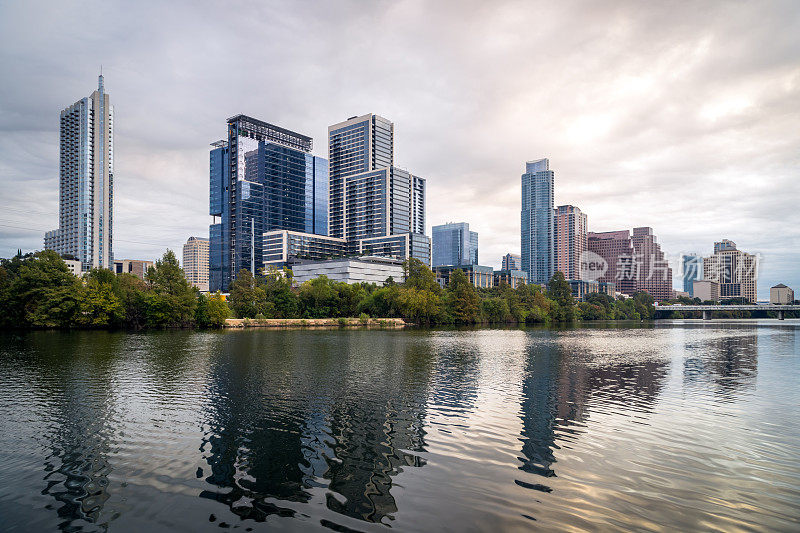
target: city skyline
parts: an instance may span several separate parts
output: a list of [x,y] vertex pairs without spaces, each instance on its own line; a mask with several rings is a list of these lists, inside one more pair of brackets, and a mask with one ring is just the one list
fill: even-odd
[[[449,22],[442,37],[433,30],[454,6],[369,6],[354,17],[353,5],[298,7],[263,25],[275,29],[261,46],[245,50],[232,69],[216,68],[226,60],[208,45],[206,55],[180,42],[198,45],[215,30],[235,43],[235,17],[214,5],[196,14],[166,7],[160,21],[143,24],[147,6],[131,8],[122,17],[104,9],[79,13],[54,8],[41,16],[32,5],[4,6],[1,63],[13,85],[3,86],[0,155],[3,191],[15,190],[14,202],[7,195],[0,207],[7,209],[0,231],[0,255],[42,248],[41,234],[58,225],[58,111],[90,91],[101,62],[116,109],[114,255],[153,260],[168,247],[177,251],[188,236],[207,232],[207,142],[219,137],[219,121],[242,112],[315,137],[314,155],[326,156],[325,129],[343,117],[373,112],[392,118],[397,127],[397,160],[428,177],[427,230],[448,220],[466,220],[481,234],[483,263],[499,267],[501,255],[519,248],[519,210],[519,164],[546,156],[557,170],[554,204],[580,205],[595,232],[642,226],[653,227],[665,252],[673,259],[692,251],[708,254],[714,242],[730,238],[746,251],[762,254],[759,300],[777,283],[800,286],[796,200],[800,195],[797,177],[798,58],[799,38],[765,39],[797,24],[797,10],[758,12],[755,6],[719,4],[705,7],[691,22],[681,21],[665,7],[616,4],[612,10],[544,7],[536,11],[508,3],[492,9],[473,5],[462,23]],[[331,19],[347,27],[356,20],[382,22],[389,38],[368,50],[363,42],[344,46],[341,58],[326,50],[338,33],[316,31]],[[530,90],[513,75],[533,76],[535,62],[562,61],[588,51],[598,64],[581,63]],[[472,63],[445,64],[466,28],[483,19],[488,33],[473,45]],[[70,41],[69,20],[80,15],[104,30],[91,42]],[[358,57],[374,76],[369,83],[347,79],[344,59]],[[556,31],[564,37],[560,44],[524,59]],[[381,59],[409,57],[402,75],[381,63]],[[532,16],[544,21],[539,37],[521,33]],[[292,51],[296,30],[309,40],[308,46]],[[615,55],[643,43],[638,59]],[[577,22],[591,14],[598,29],[582,29]],[[288,52],[288,58],[274,59],[264,51],[271,47]],[[401,31],[412,19],[418,26],[412,38]],[[489,75],[474,78],[472,68],[487,68]],[[35,15],[42,32],[29,31]],[[768,231],[778,217],[783,231]],[[173,25],[179,15],[188,17],[186,25]],[[756,48],[749,39],[766,41]],[[750,25],[757,12],[761,24]],[[418,19],[423,8],[431,16]]]

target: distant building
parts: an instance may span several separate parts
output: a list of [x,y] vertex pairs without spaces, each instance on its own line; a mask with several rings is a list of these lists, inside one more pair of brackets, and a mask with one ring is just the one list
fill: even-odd
[[447,265],[434,267],[433,271],[439,283],[442,287],[446,287],[449,283],[451,275],[455,270],[459,269],[463,271],[470,282],[477,288],[492,288],[494,285],[494,272],[491,267],[472,264],[467,265]]
[[498,286],[502,283],[506,283],[512,288],[516,288],[527,283],[527,273],[520,270],[507,270],[503,269],[494,271],[494,278],[493,282],[494,286]]
[[683,297],[687,298],[691,298],[692,296],[689,292],[685,291],[679,291],[673,290],[673,298],[671,299],[675,299]]
[[72,274],[79,277],[83,275],[82,262],[78,260],[64,259],[64,261]]
[[555,270],[563,273],[566,279],[576,280],[581,278],[581,254],[588,249],[587,236],[587,216],[577,207],[570,205],[563,205],[555,208],[554,219]]
[[183,245],[183,259],[182,266],[186,277],[190,284],[197,288],[202,292],[209,292],[209,239],[194,237],[190,237],[187,242]]
[[127,273],[133,274],[144,281],[148,268],[154,266],[154,261],[139,260],[123,259],[114,261],[114,272],[118,274]]
[[657,301],[669,300],[672,296],[672,270],[660,246],[657,242],[652,227],[639,227],[633,229],[632,241],[635,253],[635,268],[636,290],[647,292]]
[[554,172],[549,169],[549,159],[526,162],[526,171],[521,177],[522,206],[521,215],[521,248],[522,268],[528,275],[530,283],[547,284],[555,271],[554,233],[553,224],[554,194]]
[[393,278],[398,283],[404,281],[403,262],[392,258],[372,256],[363,256],[365,257],[340,258],[321,261],[302,261],[292,266],[293,278],[295,282],[300,284],[324,275],[334,281],[344,282],[349,284],[358,283],[374,283],[382,286],[389,277]]
[[755,304],[757,295],[757,260],[756,256],[737,249],[736,244],[732,241],[726,239],[714,244],[714,255],[703,258],[703,279],[719,283],[719,299],[742,298]]
[[508,253],[502,257],[502,266],[501,270],[508,271],[517,271],[522,270],[521,257],[519,254]]
[[432,266],[478,264],[478,233],[471,231],[468,223],[459,222],[457,223],[448,223],[432,227]]
[[266,232],[279,229],[325,235],[328,231],[328,162],[324,159],[310,154],[314,143],[310,137],[243,115],[237,115],[227,120],[227,139],[213,143],[210,155],[210,213],[215,219],[209,229],[210,243],[210,291],[226,291],[239,270],[246,269],[256,274],[262,263],[262,235]]
[[607,271],[596,280],[616,284],[616,289],[627,296],[636,293],[636,281],[634,275],[634,267],[633,263],[634,249],[629,230],[620,231],[600,232],[589,232],[587,241],[588,250],[600,256],[605,262],[607,266]]
[[792,289],[781,283],[770,288],[770,304],[786,305],[790,305],[794,303],[794,293]]
[[702,257],[696,254],[682,255],[682,269],[683,291],[689,294],[689,296],[693,297],[693,282],[702,279],[703,274]]
[[580,301],[584,301],[587,295],[595,293],[600,293],[608,295],[613,299],[615,297],[616,287],[614,283],[594,281],[576,280],[567,280],[570,286],[574,298]]
[[97,268],[111,269],[113,265],[113,196],[114,174],[113,153],[114,111],[104,87],[104,80],[101,74],[98,80],[98,88],[93,93],[61,111],[60,126],[59,228],[46,233],[44,237],[44,247],[55,251],[60,255],[70,254],[80,260],[84,272]]
[[720,298],[720,284],[714,281],[708,280],[697,280],[693,282],[693,297],[698,298],[703,302],[707,301],[718,302]]

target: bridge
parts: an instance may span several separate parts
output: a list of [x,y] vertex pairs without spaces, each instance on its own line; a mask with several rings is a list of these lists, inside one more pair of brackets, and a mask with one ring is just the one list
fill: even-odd
[[800,311],[800,305],[778,305],[776,304],[762,305],[749,304],[745,305],[671,305],[655,305],[655,313],[673,311],[679,312],[686,311],[702,311],[704,320],[710,320],[713,311],[777,311],[779,320],[784,320],[785,311]]

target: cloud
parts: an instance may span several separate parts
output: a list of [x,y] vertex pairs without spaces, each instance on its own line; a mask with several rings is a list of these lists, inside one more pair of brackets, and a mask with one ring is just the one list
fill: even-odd
[[800,195],[800,35],[800,12],[794,2],[749,3],[417,2],[373,2],[90,3],[77,7],[55,2],[4,3],[0,8],[0,178],[5,225],[27,227],[27,231],[0,226],[0,256],[41,246],[41,231],[57,227],[58,111],[91,92],[101,63],[115,110],[115,255],[153,258],[167,246],[178,249],[188,236],[208,234],[208,143],[225,136],[225,118],[242,112],[315,137],[315,153],[326,156],[326,127],[351,115],[375,112],[396,122],[396,163],[428,178],[428,224],[465,220],[480,233],[481,263],[498,266],[503,253],[519,250],[519,186],[525,160],[549,157],[556,176],[556,202],[577,205],[588,214],[590,230],[607,230],[652,225],[666,252],[710,251],[714,240],[732,238],[744,249],[765,254],[760,294],[778,281],[800,288],[798,199]]

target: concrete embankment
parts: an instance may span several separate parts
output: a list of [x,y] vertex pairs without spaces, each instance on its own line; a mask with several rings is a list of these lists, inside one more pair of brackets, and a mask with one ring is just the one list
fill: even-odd
[[305,328],[358,327],[402,328],[408,325],[402,318],[371,318],[367,320],[363,320],[359,318],[327,318],[325,319],[226,319],[224,328],[249,328],[253,327],[264,328]]

